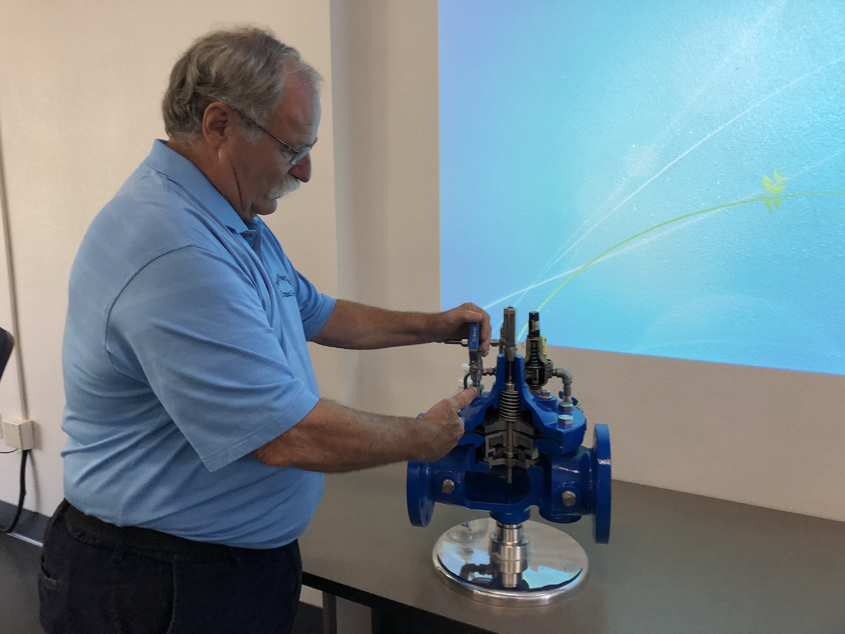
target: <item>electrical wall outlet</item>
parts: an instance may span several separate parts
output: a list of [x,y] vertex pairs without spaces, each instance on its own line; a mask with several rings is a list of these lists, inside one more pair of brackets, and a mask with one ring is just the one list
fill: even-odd
[[10,421],[2,420],[2,436],[7,446],[23,450],[32,449],[34,446],[34,428],[35,424],[32,420],[14,421]]

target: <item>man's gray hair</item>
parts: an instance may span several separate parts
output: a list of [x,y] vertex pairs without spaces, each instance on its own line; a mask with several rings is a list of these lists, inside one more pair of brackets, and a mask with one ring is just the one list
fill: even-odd
[[[241,28],[211,32],[197,39],[175,64],[162,105],[166,133],[175,141],[183,145],[190,145],[202,131],[202,122],[206,108],[215,101],[221,101],[252,118],[262,125],[281,103],[287,75],[296,71],[314,91],[318,91],[321,78],[315,69],[301,59],[297,50],[280,42],[268,31],[252,27]],[[261,131],[249,126],[246,135],[249,141],[255,141]]]

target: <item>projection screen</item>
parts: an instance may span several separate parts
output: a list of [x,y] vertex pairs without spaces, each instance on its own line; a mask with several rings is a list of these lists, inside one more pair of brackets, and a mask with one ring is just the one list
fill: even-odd
[[676,2],[514,2],[507,0],[465,0],[439,2],[441,226],[441,295],[443,308],[453,307],[471,293],[499,319],[505,306],[517,306],[522,326],[529,311],[540,309],[545,336],[556,346],[845,375],[845,3],[735,0]]

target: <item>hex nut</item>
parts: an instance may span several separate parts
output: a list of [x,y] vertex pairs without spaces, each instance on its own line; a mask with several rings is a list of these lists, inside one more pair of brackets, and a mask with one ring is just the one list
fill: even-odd
[[564,426],[573,426],[573,416],[569,414],[562,414],[558,416],[558,424]]
[[450,479],[446,479],[442,481],[441,487],[441,491],[446,494],[450,494],[454,492],[455,488],[455,483]]
[[542,399],[547,400],[552,398],[551,392],[548,390],[544,389],[539,391],[539,397]]
[[577,501],[577,495],[572,491],[567,490],[562,493],[562,501],[565,507],[569,507],[574,506]]

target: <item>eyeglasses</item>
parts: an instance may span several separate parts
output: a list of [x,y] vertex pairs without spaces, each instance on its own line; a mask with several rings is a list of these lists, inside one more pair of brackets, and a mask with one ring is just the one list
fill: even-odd
[[274,135],[265,128],[259,124],[253,119],[234,107],[229,106],[235,113],[255,126],[279,143],[292,155],[289,161],[292,166],[297,164],[301,160],[308,154],[316,143],[317,139],[311,145],[305,146],[299,149],[293,147],[283,141]]

